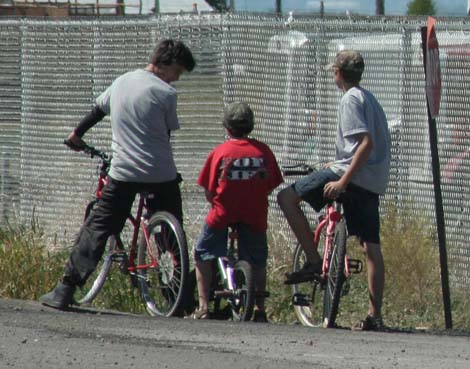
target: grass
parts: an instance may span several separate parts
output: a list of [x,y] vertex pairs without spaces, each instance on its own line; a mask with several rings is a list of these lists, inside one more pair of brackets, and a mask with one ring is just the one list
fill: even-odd
[[[417,218],[397,211],[395,207],[389,207],[384,213],[382,224],[382,244],[386,268],[386,287],[384,297],[383,313],[387,325],[403,329],[425,328],[432,330],[445,330],[441,288],[438,248],[434,237],[426,223]],[[29,226],[16,228],[8,227],[0,228],[0,296],[6,298],[37,300],[40,295],[50,290],[60,279],[69,250],[52,252],[47,249],[43,236],[35,224]],[[292,252],[286,245],[290,242],[281,235],[273,232],[269,234],[270,256],[268,262],[268,288],[271,294],[266,303],[270,321],[292,324],[297,321],[290,301],[291,289],[283,284],[284,274],[291,270]],[[130,284],[128,277],[119,273],[114,273],[94,303],[96,307],[138,313],[144,313],[138,293]],[[366,272],[352,276],[350,282],[350,293],[341,299],[338,323],[342,326],[351,327],[366,316],[368,305],[368,298]],[[452,312],[454,329],[470,333],[470,291],[468,287],[461,289],[451,288]],[[348,242],[348,252],[351,257],[360,259],[365,263],[360,246],[351,238]]]

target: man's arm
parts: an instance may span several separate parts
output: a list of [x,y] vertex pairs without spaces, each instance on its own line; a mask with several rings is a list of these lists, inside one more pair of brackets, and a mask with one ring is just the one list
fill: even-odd
[[94,105],[91,111],[85,115],[85,116],[80,122],[76,128],[69,134],[67,140],[71,142],[73,146],[72,148],[77,151],[80,151],[83,146],[85,144],[82,138],[85,133],[96,124],[103,119],[106,113],[101,110],[97,105]]
[[339,194],[345,190],[351,179],[354,173],[365,163],[366,163],[373,148],[373,143],[368,133],[357,134],[359,144],[357,149],[353,156],[351,163],[341,178],[337,181],[330,182],[325,185],[324,190],[324,195],[329,198],[336,198]]

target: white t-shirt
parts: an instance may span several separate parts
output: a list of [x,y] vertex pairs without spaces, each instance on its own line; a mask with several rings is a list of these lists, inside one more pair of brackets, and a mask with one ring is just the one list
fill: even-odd
[[136,70],[124,74],[116,79],[107,90],[97,98],[96,103],[105,113],[110,114],[112,127],[112,147],[113,157],[109,175],[116,180],[129,182],[150,183],[157,183],[169,181],[176,178],[176,170],[169,138],[169,131],[180,129],[176,113],[177,94],[174,88],[150,72],[143,70]]
[[378,194],[384,194],[388,184],[391,153],[390,154],[391,141],[386,118],[382,108],[373,95],[368,91],[360,87],[353,87],[344,94],[341,100],[339,108],[339,122],[336,141],[336,158],[331,168],[337,175],[342,176],[352,161],[352,158],[358,147],[358,142],[355,136],[360,133],[368,133],[373,143],[373,148],[367,162],[354,173],[351,182],[356,185]]

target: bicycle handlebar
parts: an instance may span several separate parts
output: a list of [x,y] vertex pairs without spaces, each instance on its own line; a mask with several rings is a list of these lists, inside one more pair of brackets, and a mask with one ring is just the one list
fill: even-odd
[[92,158],[94,157],[98,157],[104,161],[109,163],[110,159],[109,155],[104,152],[86,144],[82,146],[78,146],[69,140],[65,139],[63,142],[64,144],[72,149],[83,151],[84,153],[88,155]]
[[307,164],[303,163],[299,163],[295,164],[289,165],[284,165],[280,168],[284,176],[288,176],[305,175],[313,172],[316,171],[316,168]]

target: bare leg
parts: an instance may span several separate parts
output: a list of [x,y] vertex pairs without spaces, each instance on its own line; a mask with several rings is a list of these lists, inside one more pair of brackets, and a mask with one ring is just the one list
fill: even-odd
[[212,278],[212,261],[196,261],[195,268],[196,272],[197,284],[198,288],[199,310],[208,310],[208,304],[210,289]]
[[307,219],[300,206],[301,199],[290,186],[288,187],[278,193],[277,200],[291,228],[305,253],[308,262],[315,264],[321,262],[321,258],[316,249],[311,246],[314,244],[314,236]]
[[385,281],[385,275],[383,255],[382,254],[380,244],[366,242],[362,242],[366,256],[368,275],[369,297],[370,297],[369,310],[369,315],[373,317],[381,317],[381,310],[383,297],[383,293]]

